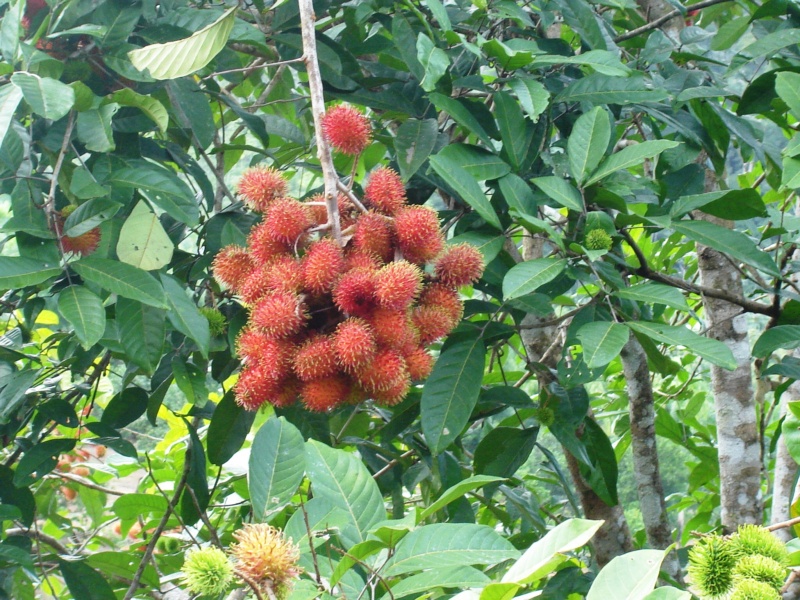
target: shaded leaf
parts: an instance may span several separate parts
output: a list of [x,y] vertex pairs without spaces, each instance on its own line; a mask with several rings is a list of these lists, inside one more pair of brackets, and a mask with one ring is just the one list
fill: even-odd
[[59,559],[59,565],[64,581],[73,597],[88,600],[115,600],[116,597],[110,585],[102,575],[87,565],[86,560],[70,561]]
[[547,176],[533,179],[532,182],[536,186],[549,197],[561,205],[571,210],[578,212],[585,212],[585,206],[580,191],[567,181],[557,176]]
[[66,115],[74,105],[75,99],[74,90],[69,86],[55,79],[24,72],[16,72],[11,77],[11,82],[20,89],[25,100],[34,112],[47,119],[57,121]]
[[[235,453],[240,450],[246,439],[256,415],[255,412],[246,410],[237,403],[233,392],[229,391],[223,397],[215,409],[209,425],[207,440],[207,449],[209,461],[213,464],[221,466],[231,459]],[[249,472],[252,478],[252,468]]]
[[578,118],[568,139],[567,148],[571,175],[580,185],[590,173],[594,171],[606,153],[611,137],[611,123],[605,107],[598,106]]
[[500,230],[502,229],[498,216],[477,181],[455,161],[440,153],[430,158],[431,165],[436,172],[459,196],[465,202],[470,206],[491,225]]
[[473,491],[491,483],[495,483],[504,480],[504,478],[487,475],[475,475],[464,480],[452,486],[442,493],[440,497],[419,513],[418,518],[420,522],[457,499],[462,497],[468,492]]
[[755,358],[765,358],[777,349],[792,349],[800,347],[800,325],[780,325],[766,330],[758,338],[753,347],[752,353]]
[[141,302],[122,297],[117,299],[116,312],[116,320],[118,328],[120,342],[130,360],[148,373],[152,373],[160,360],[165,341],[166,329],[165,321],[166,317],[165,311],[145,304]]
[[71,268],[86,280],[90,281],[111,292],[130,299],[137,300],[148,305],[161,308],[168,308],[162,286],[148,272],[118,261],[93,257],[88,257],[72,263]]
[[106,322],[106,316],[102,301],[99,297],[83,286],[77,285],[72,285],[60,291],[58,295],[58,307],[61,314],[70,324],[82,345],[87,350],[100,340],[105,332]]
[[626,325],[633,330],[660,342],[672,345],[684,346],[691,352],[705,359],[714,364],[730,370],[735,369],[737,364],[730,349],[722,342],[699,335],[684,327],[642,321],[640,322],[627,322]]
[[580,328],[576,335],[583,349],[583,359],[589,369],[605,366],[617,357],[628,340],[631,332],[623,325],[611,322],[598,322],[587,323]]
[[631,146],[626,147],[607,158],[598,168],[586,182],[586,187],[600,181],[609,175],[619,170],[626,169],[642,163],[645,159],[653,157],[668,149],[678,146],[678,142],[667,140],[650,140]]
[[57,265],[47,262],[25,257],[12,257],[0,256],[0,290],[21,288],[41,283],[61,273],[62,269]]
[[199,349],[205,358],[208,354],[211,336],[208,321],[200,312],[197,306],[188,296],[185,289],[171,276],[161,273],[160,277],[170,309],[167,315],[173,327],[197,343]]

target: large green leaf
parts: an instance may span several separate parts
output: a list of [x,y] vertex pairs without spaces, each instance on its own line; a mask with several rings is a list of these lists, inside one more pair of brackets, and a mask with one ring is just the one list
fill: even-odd
[[456,163],[476,180],[483,181],[497,179],[511,172],[511,167],[498,156],[477,146],[466,144],[448,144],[435,157],[441,157],[452,163]]
[[220,466],[224,465],[241,448],[245,441],[257,413],[245,409],[236,402],[234,394],[232,390],[225,394],[216,407],[210,421],[207,438],[208,460],[213,464]]
[[491,225],[498,229],[502,230],[499,218],[477,181],[467,171],[462,168],[458,162],[442,154],[438,154],[430,158],[431,165],[438,175],[459,195],[461,199],[469,205]]
[[61,273],[62,269],[57,265],[47,262],[25,257],[10,257],[0,256],[0,289],[4,290],[20,288],[41,283]]
[[417,574],[402,578],[391,590],[394,597],[398,598],[414,594],[418,597],[423,592],[428,592],[436,588],[476,588],[483,587],[491,581],[487,575],[471,566],[440,567],[436,564],[435,568]]
[[475,475],[464,480],[450,487],[436,500],[419,513],[418,520],[421,521],[457,499],[462,497],[468,492],[473,491],[491,483],[497,483],[505,478],[486,475]]
[[432,93],[428,95],[430,100],[438,110],[448,113],[457,123],[470,133],[475,135],[485,143],[491,147],[492,141],[490,135],[477,119],[466,106],[457,100],[438,93]]
[[777,74],[775,81],[775,90],[780,98],[786,103],[795,118],[800,117],[800,74],[786,71]]
[[509,208],[514,209],[521,214],[532,215],[537,214],[537,202],[534,196],[533,191],[528,183],[516,174],[510,173],[498,180],[500,190]]
[[570,519],[561,523],[547,533],[544,537],[533,544],[509,569],[503,577],[501,581],[519,583],[532,582],[546,576],[559,564],[565,560],[561,554],[581,547],[588,543],[604,522],[580,519]]
[[667,140],[651,140],[627,147],[612,155],[603,162],[586,182],[587,187],[603,179],[616,171],[629,168],[642,163],[646,159],[654,157],[666,150],[678,146],[678,142]]
[[523,429],[499,426],[493,429],[480,441],[474,453],[473,465],[475,473],[506,477],[512,477],[529,457],[535,445],[538,433],[538,428]]
[[144,517],[152,513],[159,518],[168,508],[168,500],[162,496],[157,495],[138,493],[128,493],[114,501],[112,508],[113,513],[123,520],[132,520],[138,517]]
[[54,79],[24,72],[16,72],[11,77],[11,82],[20,89],[25,100],[34,112],[47,119],[57,121],[66,115],[73,107],[75,100],[75,94],[73,88]]
[[583,359],[587,366],[592,369],[606,365],[617,357],[630,336],[629,330],[623,325],[611,322],[598,322],[587,323],[580,328],[576,335],[583,349]]
[[663,550],[639,550],[616,557],[601,570],[594,582],[585,600],[607,600],[611,598],[622,600],[642,600],[652,592],[658,579],[661,563],[666,555]]
[[151,96],[147,95],[139,94],[129,88],[124,88],[115,92],[109,96],[110,100],[122,106],[138,108],[156,124],[161,132],[165,134],[169,123],[169,115],[167,110],[161,102]]
[[658,102],[665,99],[668,95],[665,89],[652,89],[647,86],[643,78],[635,77],[611,77],[598,73],[584,77],[567,86],[554,100],[561,102],[584,102],[601,105],[608,104],[624,104],[650,102]]
[[288,503],[296,491],[305,474],[305,448],[302,434],[283,417],[270,419],[259,429],[254,438],[250,453],[248,475],[248,485],[254,517],[258,522],[268,521],[272,515]]
[[129,161],[130,166],[114,171],[109,182],[124,187],[140,190],[151,202],[177,220],[191,226],[196,225],[199,218],[199,210],[191,189],[172,171],[166,168],[144,160]]
[[519,552],[504,538],[491,528],[484,525],[453,523],[439,523],[421,527],[411,532],[399,542],[394,554],[382,569],[385,574],[393,576],[428,569],[434,566],[440,568],[475,565],[493,565],[519,556]]
[[0,392],[0,424],[6,424],[20,407],[23,402],[30,387],[32,386],[40,372],[39,370],[29,369],[13,372],[5,377],[4,386]]
[[[63,227],[64,235],[71,237],[75,237],[87,232],[97,227],[114,216],[122,206],[120,204],[104,197],[96,197],[77,207],[66,219]],[[76,171],[75,174],[80,173],[84,173],[84,171]],[[75,176],[73,175],[73,183]]]
[[672,223],[671,228],[696,242],[712,248],[720,252],[758,269],[770,275],[779,276],[780,271],[771,256],[763,251],[745,234],[705,221],[679,221]]
[[424,76],[420,84],[423,90],[430,92],[436,88],[436,84],[447,71],[450,62],[447,53],[443,50],[437,47],[433,41],[421,32],[418,37],[416,47],[418,60],[424,69]]
[[208,355],[211,335],[208,321],[200,312],[198,308],[186,293],[186,289],[182,286],[172,277],[162,273],[160,277],[170,309],[167,314],[172,325],[179,331],[196,342],[200,351],[204,357]]
[[189,75],[206,66],[225,46],[235,23],[235,6],[226,11],[222,16],[213,23],[196,32],[187,38],[161,44],[154,44],[129,52],[128,57],[133,65],[140,71],[149,71],[150,76],[158,80],[174,79]]
[[56,467],[60,454],[71,451],[75,447],[76,439],[51,439],[38,443],[26,451],[20,460],[14,473],[13,482],[16,487],[21,487],[29,485],[35,480],[41,478]]
[[70,561],[59,559],[60,570],[66,584],[73,598],[79,598],[87,600],[115,600],[116,597],[111,586],[102,575],[87,565],[86,560]]
[[537,122],[539,117],[547,108],[550,96],[550,94],[540,81],[530,78],[522,77],[516,75],[507,83],[516,96],[520,104],[533,122]]
[[765,358],[777,349],[792,349],[800,347],[800,325],[781,325],[765,330],[754,344],[752,353],[755,358]]
[[152,373],[160,360],[163,347],[165,342],[166,328],[165,322],[166,314],[164,310],[133,300],[121,296],[117,299],[116,310],[116,319],[120,342],[130,360],[148,373]]
[[16,109],[23,97],[22,91],[19,87],[12,85],[0,86],[0,143],[2,143],[4,138],[10,127]]
[[483,376],[486,349],[480,336],[477,332],[458,339],[443,351],[437,361],[432,372],[423,389],[421,404],[421,418],[422,430],[432,453],[440,454],[461,434],[478,399]]
[[158,308],[168,308],[162,287],[159,282],[147,272],[122,262],[108,259],[89,257],[75,262],[70,265],[80,276],[86,280],[90,281],[111,292]]
[[348,516],[348,525],[342,528],[340,537],[347,548],[365,540],[369,529],[378,522],[386,519],[386,512],[380,490],[363,463],[357,456],[342,450],[334,449],[314,440],[309,440],[306,444],[306,467],[308,476],[311,481],[314,497],[329,501],[334,506],[344,511]]
[[557,176],[547,176],[533,179],[532,182],[536,186],[549,197],[554,200],[562,206],[577,212],[585,212],[585,206],[580,191],[567,181]]
[[590,173],[594,171],[604,157],[611,138],[611,122],[605,106],[598,106],[588,112],[583,114],[576,122],[568,139],[567,148],[571,176],[581,185]]
[[147,271],[159,269],[169,263],[172,258],[174,247],[173,243],[162,226],[157,216],[150,209],[146,202],[139,201],[121,228],[117,245],[117,255],[122,262]]
[[567,267],[567,259],[543,258],[524,262],[514,266],[507,272],[503,280],[503,294],[506,301],[523,296],[535,291],[540,287],[556,278]]
[[145,413],[148,403],[148,395],[146,391],[141,388],[136,386],[132,386],[124,389],[113,397],[104,410],[101,419],[102,423],[114,429],[120,429],[135,421]]
[[95,109],[86,110],[78,113],[76,130],[79,139],[85,146],[87,150],[98,153],[105,153],[113,151],[116,147],[112,129],[112,119],[118,110],[120,105],[110,102]]
[[756,189],[749,188],[732,190],[723,190],[694,195],[683,196],[676,200],[670,210],[670,216],[674,218],[682,216],[696,209],[723,219],[736,220],[766,216],[766,210],[763,199]]
[[415,174],[428,158],[435,147],[438,135],[438,127],[436,119],[408,119],[399,127],[394,142],[396,155],[401,177],[405,183]]
[[691,600],[692,596],[690,592],[685,591],[672,587],[665,586],[657,588],[647,595],[643,600]]
[[[86,564],[109,576],[120,577],[128,580],[132,579],[138,567],[140,555],[134,552],[110,551],[104,552],[94,552],[85,558]],[[141,582],[146,585],[150,586],[154,589],[159,586],[159,576],[155,569],[152,565],[147,565],[142,573]]]
[[730,349],[727,345],[719,341],[699,335],[683,326],[673,326],[657,323],[640,321],[642,322],[627,322],[626,326],[656,341],[672,345],[684,346],[691,352],[707,360],[713,364],[732,370],[736,368],[737,364]]
[[505,92],[496,92],[494,96],[495,104],[495,114],[503,145],[503,153],[518,171],[526,156],[532,140],[533,129],[524,117],[518,102],[509,94]]
[[83,347],[87,350],[101,339],[104,333],[106,324],[105,310],[99,297],[83,286],[77,285],[72,285],[58,292],[58,307],[61,314],[72,326]]
[[617,297],[644,303],[655,304],[660,304],[684,311],[689,311],[690,308],[683,294],[676,288],[670,286],[649,282],[645,282],[628,288],[617,290],[613,295]]

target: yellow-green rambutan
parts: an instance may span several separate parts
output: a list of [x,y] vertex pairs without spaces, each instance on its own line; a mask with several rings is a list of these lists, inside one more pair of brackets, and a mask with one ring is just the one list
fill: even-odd
[[734,588],[728,599],[729,600],[781,600],[781,594],[769,585],[759,581],[749,580],[741,580]]
[[772,559],[782,566],[787,566],[789,553],[785,544],[765,528],[757,525],[746,524],[739,527],[737,531],[730,538],[731,549],[737,558],[753,555],[761,555]]
[[205,317],[209,324],[209,329],[212,336],[217,336],[222,335],[225,331],[227,323],[225,317],[218,309],[211,307],[200,307],[199,312]]
[[733,580],[735,584],[742,580],[753,580],[762,582],[768,584],[776,590],[780,590],[783,585],[787,575],[786,568],[774,560],[765,556],[755,554],[743,557],[738,560],[733,570]]
[[233,566],[223,551],[212,546],[200,549],[194,549],[187,552],[182,569],[183,573],[184,583],[191,593],[209,596],[217,596],[225,592],[229,587],[233,579],[234,571]]
[[586,234],[584,244],[588,250],[609,250],[612,246],[613,241],[610,235],[604,229],[593,229]]
[[737,560],[730,543],[719,535],[711,535],[698,541],[690,550],[689,557],[688,573],[693,585],[701,597],[712,599],[723,597],[731,590],[733,582],[732,572]]

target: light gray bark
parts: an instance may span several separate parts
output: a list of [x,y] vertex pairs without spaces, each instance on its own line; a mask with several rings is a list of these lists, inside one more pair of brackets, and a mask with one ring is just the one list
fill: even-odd
[[[791,518],[790,509],[793,499],[797,497],[798,492],[795,481],[797,477],[798,465],[789,453],[782,434],[777,443],[775,462],[773,474],[772,503],[770,520],[771,524],[787,521]],[[788,402],[800,398],[800,382],[795,382],[781,395],[780,408],[781,417],[785,416]],[[786,542],[795,537],[790,529],[785,528],[774,531],[775,535]],[[795,357],[800,357],[800,352],[796,349],[793,353]]]
[[[628,394],[632,453],[637,491],[648,543],[652,548],[665,549],[673,543],[665,502],[656,441],[654,399],[646,353],[632,332],[628,342],[622,350],[621,357]],[[681,581],[681,572],[677,556],[673,551],[663,562],[662,567],[672,578]]]

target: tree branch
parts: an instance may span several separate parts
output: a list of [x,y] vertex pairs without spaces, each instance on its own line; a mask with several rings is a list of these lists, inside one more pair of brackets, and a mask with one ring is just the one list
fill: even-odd
[[23,528],[12,528],[5,531],[6,536],[24,536],[46,544],[58,551],[59,554],[68,555],[72,554],[69,549],[56,539],[53,537],[36,530]]
[[[614,42],[616,43],[630,39],[639,35],[655,29],[674,18],[684,14],[684,10],[676,9],[638,28],[629,31],[614,38]],[[733,0],[706,0],[684,7],[688,11],[694,11],[709,7],[720,3],[732,1]]]

